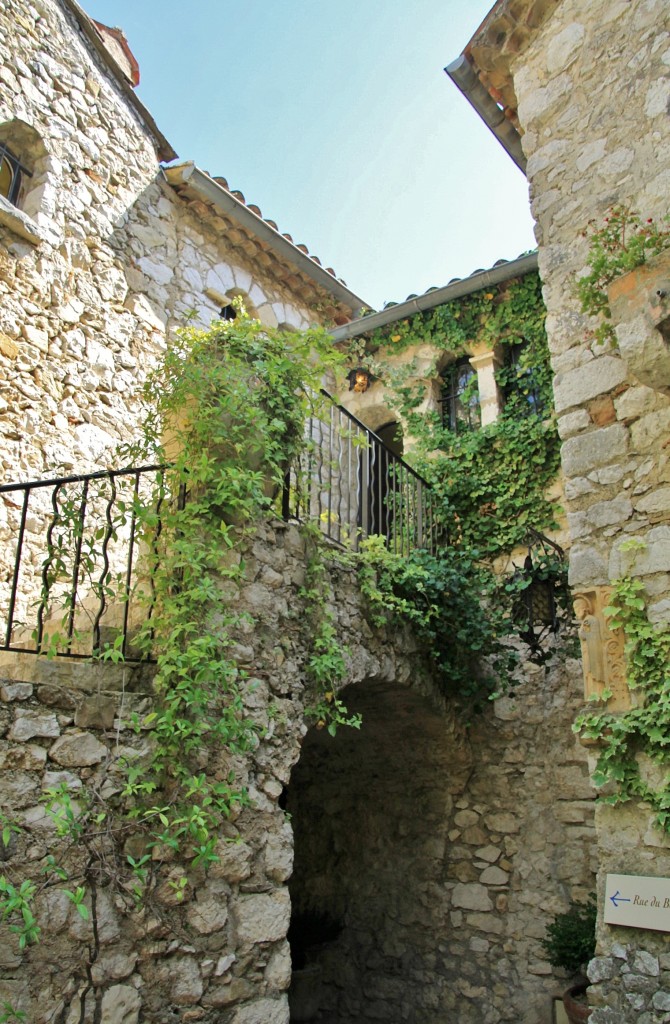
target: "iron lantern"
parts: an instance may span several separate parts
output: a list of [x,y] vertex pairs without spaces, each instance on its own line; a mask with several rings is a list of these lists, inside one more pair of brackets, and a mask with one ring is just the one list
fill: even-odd
[[373,376],[369,369],[360,366],[353,369],[348,373],[347,378],[349,382],[349,390],[358,393],[364,393],[369,389],[374,380]]
[[527,552],[522,568],[517,567],[511,578],[522,586],[512,613],[520,638],[531,648],[531,659],[541,663],[548,657],[542,645],[550,633],[557,633],[560,625],[558,600],[564,587],[559,568],[564,561],[563,549],[538,531],[530,530],[527,543]]

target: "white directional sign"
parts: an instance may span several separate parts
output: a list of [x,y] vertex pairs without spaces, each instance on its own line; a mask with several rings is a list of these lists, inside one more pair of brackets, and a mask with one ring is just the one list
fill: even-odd
[[670,879],[631,875],[607,874],[604,919],[606,923],[638,928],[670,932]]

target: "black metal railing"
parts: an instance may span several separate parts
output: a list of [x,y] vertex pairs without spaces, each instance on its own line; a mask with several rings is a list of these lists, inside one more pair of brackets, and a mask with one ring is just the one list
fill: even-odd
[[375,534],[384,536],[389,550],[405,555],[418,548],[434,551],[437,541],[437,532],[430,488],[427,482],[399,457],[392,452],[377,435],[324,391],[322,395],[327,399],[316,415],[309,417],[306,427],[306,445],[300,458],[287,474],[282,505],[284,519],[315,520],[324,535],[334,542],[357,549],[361,539]]
[[7,542],[0,587],[1,649],[27,652],[47,652],[85,658],[111,648],[126,661],[141,661],[141,653],[132,649],[132,632],[151,615],[151,572],[145,575],[143,587],[137,587],[141,555],[138,518],[139,509],[153,506],[156,514],[151,544],[159,543],[163,469],[159,466],[145,466],[0,486],[0,538]]
[[[153,605],[152,565],[157,563],[164,502],[175,502],[181,507],[188,499],[183,486],[177,496],[167,494],[163,467],[154,465],[0,486],[0,541],[7,552],[0,563],[0,649],[61,654],[73,657],[89,657],[107,650],[129,662],[151,657],[135,648],[133,637],[151,617]],[[390,550],[405,555],[417,548],[435,549],[437,538],[429,485],[350,412],[328,400],[306,423],[306,444],[299,460],[287,471],[281,496],[281,514],[288,520],[317,522],[322,533],[331,541],[357,549],[361,539],[379,533]]]

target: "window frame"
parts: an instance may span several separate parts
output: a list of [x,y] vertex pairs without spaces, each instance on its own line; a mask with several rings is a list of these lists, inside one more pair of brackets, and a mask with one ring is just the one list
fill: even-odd
[[481,425],[481,409],[478,389],[469,402],[463,402],[462,396],[473,379],[478,382],[477,370],[470,364],[470,359],[467,355],[450,363],[444,367],[440,375],[441,381],[439,402],[441,407],[441,419],[443,427],[455,433],[479,429]]
[[12,177],[7,195],[0,193],[12,206],[19,207],[19,202],[24,176],[32,179],[32,173],[28,168],[23,165],[15,154],[6,143],[0,141],[0,169],[3,164],[7,163],[10,169]]

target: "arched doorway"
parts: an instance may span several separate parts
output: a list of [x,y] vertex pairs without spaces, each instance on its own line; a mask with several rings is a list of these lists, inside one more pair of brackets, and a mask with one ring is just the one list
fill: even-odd
[[398,483],[393,471],[393,456],[402,457],[403,451],[403,436],[401,424],[395,420],[390,420],[373,431],[381,441],[383,446],[372,445],[362,452],[360,472],[362,493],[367,494],[367,519],[363,519],[363,512],[361,508],[361,526],[365,524],[368,533],[384,535],[388,538],[392,534],[395,511],[393,496]]
[[334,738],[314,728],[305,737],[300,759],[293,771],[286,801],[295,835],[294,872],[290,884],[292,903],[291,943],[294,974],[291,997],[292,1021],[311,1020],[326,1024],[361,1024],[367,1020],[392,1024],[431,1024],[444,1020],[446,977],[440,965],[448,959],[449,920],[442,889],[448,825],[454,792],[461,791],[469,749],[454,750],[453,730],[448,727],[444,714],[414,690],[368,680],[345,689],[343,696],[349,710],[363,713],[362,730],[341,729]]

